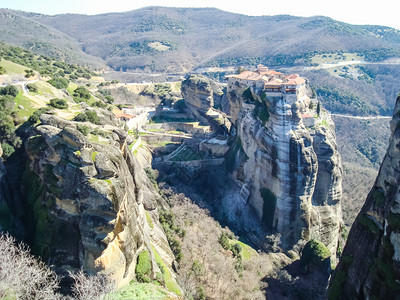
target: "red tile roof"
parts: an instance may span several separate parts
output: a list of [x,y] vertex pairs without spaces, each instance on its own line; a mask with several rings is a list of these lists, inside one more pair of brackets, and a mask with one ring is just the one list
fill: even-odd
[[132,119],[135,116],[128,114],[127,114],[122,111],[118,110],[114,110],[113,112],[115,116],[115,117],[119,119],[120,118]]

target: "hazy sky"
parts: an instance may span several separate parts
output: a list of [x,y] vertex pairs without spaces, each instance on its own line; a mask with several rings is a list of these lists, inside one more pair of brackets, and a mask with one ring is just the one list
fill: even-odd
[[8,8],[47,14],[74,13],[87,14],[97,14],[109,12],[119,12],[132,10],[147,6],[201,7],[215,7],[224,10],[249,15],[269,15],[286,14],[298,16],[308,16],[321,15],[328,16],[334,19],[353,24],[364,24],[383,25],[400,29],[400,20],[397,7],[396,2],[392,0],[369,1],[363,0],[332,0],[328,1],[316,0],[288,0],[284,1],[268,0],[158,0],[70,0],[66,1],[62,0],[0,0],[0,8]]

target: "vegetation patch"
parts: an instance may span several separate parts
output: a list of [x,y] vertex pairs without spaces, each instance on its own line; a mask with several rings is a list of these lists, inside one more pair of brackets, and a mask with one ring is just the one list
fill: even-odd
[[343,256],[341,259],[342,263],[342,267],[341,270],[336,271],[335,275],[331,284],[328,290],[328,299],[331,300],[341,299],[341,295],[343,291],[342,287],[345,282],[346,282],[348,274],[348,270],[352,262],[353,258],[349,256]]
[[182,293],[179,287],[173,279],[171,273],[160,256],[156,250],[154,246],[152,246],[153,253],[154,253],[157,265],[159,266],[162,271],[163,279],[164,279],[165,287],[170,291],[182,297]]
[[170,300],[171,296],[168,292],[161,287],[153,283],[139,283],[132,280],[129,284],[116,291],[109,294],[104,298],[106,299],[125,300],[129,300],[133,299],[138,300],[146,300],[150,299],[155,300]]
[[55,77],[51,79],[47,82],[49,83],[58,89],[67,89],[69,84],[69,80],[67,78],[59,77]]
[[331,254],[328,248],[322,243],[316,240],[312,239],[312,240],[308,241],[304,247],[302,253],[300,261],[303,266],[313,266],[311,265],[317,266],[323,261],[331,256]]
[[251,91],[251,88],[249,87],[247,88],[243,91],[242,96],[245,100],[247,102],[254,103],[255,101],[255,100]]
[[96,111],[88,110],[86,112],[80,113],[76,116],[75,115],[74,121],[83,122],[90,122],[97,125],[100,123],[100,119],[97,114]]
[[150,256],[149,252],[146,250],[140,253],[137,259],[137,263],[135,268],[136,278],[138,282],[142,282],[149,283],[151,280],[150,275],[151,277],[151,263]]
[[68,104],[66,100],[65,99],[53,98],[55,99],[51,99],[48,105],[58,109],[66,109],[68,108]]
[[265,101],[259,102],[260,101],[256,101],[255,104],[256,104],[253,112],[253,116],[257,118],[261,121],[263,126],[268,122],[270,115],[267,105]]
[[180,262],[183,257],[182,248],[181,244],[180,239],[184,238],[186,231],[176,225],[175,216],[171,211],[166,211],[160,208],[159,215],[159,221],[165,232],[171,249],[174,254],[177,261]]
[[154,229],[154,224],[150,215],[148,211],[146,210],[145,209],[146,218],[147,222],[151,229]]
[[276,203],[277,199],[275,194],[267,188],[261,188],[260,191],[261,196],[263,199],[263,214],[262,218],[263,224],[267,226],[267,228],[272,229],[273,227],[273,223],[276,206]]

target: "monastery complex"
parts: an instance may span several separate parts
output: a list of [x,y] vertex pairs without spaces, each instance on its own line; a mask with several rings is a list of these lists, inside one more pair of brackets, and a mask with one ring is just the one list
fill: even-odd
[[287,102],[303,101],[306,96],[306,79],[301,77],[297,74],[285,75],[283,73],[267,69],[269,68],[260,64],[257,67],[256,71],[245,71],[239,74],[229,75],[227,76],[228,82],[228,88],[231,89],[236,85],[238,87],[252,87],[255,89],[260,89],[264,91],[268,97],[276,97],[285,96]]

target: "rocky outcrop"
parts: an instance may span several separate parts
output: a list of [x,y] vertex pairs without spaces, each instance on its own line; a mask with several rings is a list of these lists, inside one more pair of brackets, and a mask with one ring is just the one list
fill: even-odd
[[[171,269],[174,258],[165,235],[158,221],[157,205],[163,201],[126,145],[127,136],[124,131],[111,125],[115,120],[110,121],[107,126],[98,126],[97,130],[102,132],[101,138],[92,134],[85,136],[77,128],[77,122],[66,121],[52,115],[41,115],[42,123],[35,128],[35,133],[26,141],[26,149],[29,159],[29,164],[23,177],[25,193],[33,215],[34,229],[32,233],[34,250],[60,273],[65,274],[67,270],[76,270],[81,269],[92,274],[100,272],[115,280],[120,287],[135,278],[135,268],[138,256],[143,251],[149,251],[151,259],[151,278],[155,279],[161,272],[155,260],[155,250],[162,258],[166,266]],[[96,125],[86,124],[92,127]]]
[[243,93],[246,88],[239,85],[228,87],[227,96],[230,103],[229,114],[237,132],[236,140],[230,153],[231,157],[227,157],[228,167],[234,169],[233,175],[237,186],[235,193],[229,193],[223,202],[227,209],[236,212],[231,218],[242,218],[243,222],[248,224],[248,230],[254,230],[255,223],[251,218],[251,211],[255,211],[257,217],[271,230],[275,230],[281,234],[283,245],[288,248],[303,240],[315,239],[324,243],[330,250],[334,259],[341,222],[341,161],[337,148],[333,123],[328,112],[323,110],[318,116],[316,110],[310,108],[310,100],[307,96],[298,100],[280,95],[267,95],[260,89],[251,88],[246,91],[252,94],[245,99]]
[[399,299],[400,283],[400,199],[399,195],[400,169],[400,96],[396,102],[393,118],[391,122],[391,136],[388,149],[382,163],[377,179],[351,229],[340,261],[337,267],[329,287],[329,299]]
[[221,108],[222,102],[226,102],[226,96],[223,91],[222,87],[207,77],[200,75],[191,75],[182,82],[181,93],[185,100],[185,104],[198,120],[205,124],[210,125],[214,131],[223,128],[226,132],[230,132],[231,124],[225,113],[213,108],[215,107]]

